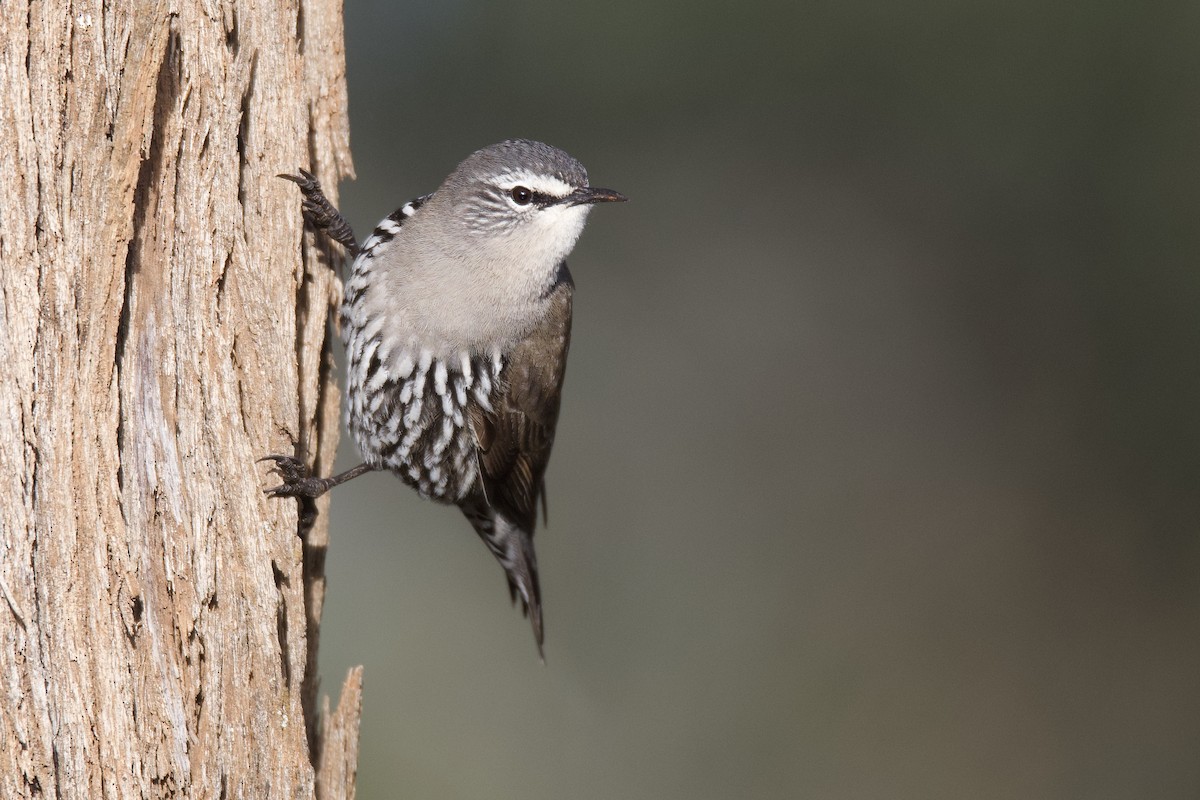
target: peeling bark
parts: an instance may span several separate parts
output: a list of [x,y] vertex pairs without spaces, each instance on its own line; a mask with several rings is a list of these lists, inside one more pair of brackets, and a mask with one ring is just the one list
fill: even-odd
[[0,349],[0,619],[0,797],[353,797],[361,677],[352,671],[336,711],[317,720],[316,642],[323,598],[326,531],[320,520],[300,538],[296,505],[262,496],[271,478],[254,461],[267,453],[305,451],[327,473],[336,447],[337,392],[331,381],[329,309],[340,290],[328,267],[332,255],[304,233],[294,186],[273,176],[305,165],[331,189],[350,174],[340,1],[145,0],[136,4],[86,4],[61,0],[4,0],[0,10]]

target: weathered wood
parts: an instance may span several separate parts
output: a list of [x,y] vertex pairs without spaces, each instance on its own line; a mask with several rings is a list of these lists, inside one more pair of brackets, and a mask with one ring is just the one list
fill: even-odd
[[322,726],[317,764],[317,796],[323,800],[354,800],[358,757],[358,728],[361,712],[362,670],[360,666],[351,670],[342,688],[336,712],[331,713],[328,696],[322,700]]
[[60,0],[5,0],[0,6],[0,291],[0,776],[0,797],[318,797],[353,797],[360,677],[352,672],[337,712],[317,724],[316,637],[324,593],[325,530],[319,519],[303,541],[297,535],[297,504],[263,497],[270,478],[256,458],[302,447],[328,472],[337,434],[337,393],[329,373],[329,305],[338,291],[324,251],[304,246],[297,191],[274,174],[308,166],[331,190],[350,173],[340,1],[157,0],[84,6]]

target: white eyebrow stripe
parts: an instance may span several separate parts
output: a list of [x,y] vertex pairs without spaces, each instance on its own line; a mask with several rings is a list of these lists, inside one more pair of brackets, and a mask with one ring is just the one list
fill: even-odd
[[534,173],[526,171],[516,171],[500,174],[496,179],[497,185],[506,192],[517,186],[524,186],[536,192],[558,198],[565,197],[574,191],[575,187],[553,176]]

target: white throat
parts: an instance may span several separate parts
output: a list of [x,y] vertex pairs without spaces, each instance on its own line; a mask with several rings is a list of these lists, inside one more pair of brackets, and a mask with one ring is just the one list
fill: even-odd
[[461,225],[452,224],[448,230],[432,223],[437,217],[419,212],[381,254],[365,263],[355,262],[355,271],[364,268],[384,273],[371,281],[359,302],[367,316],[379,315],[390,320],[388,352],[399,352],[415,346],[432,350],[435,357],[456,357],[460,353],[483,354],[518,341],[541,319],[547,308],[547,293],[556,279],[560,265],[574,247],[584,227],[590,206],[555,205],[536,210],[530,218],[503,229],[465,231]]

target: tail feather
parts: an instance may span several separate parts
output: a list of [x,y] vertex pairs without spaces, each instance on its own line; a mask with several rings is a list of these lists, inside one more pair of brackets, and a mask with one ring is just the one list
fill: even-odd
[[523,529],[491,507],[462,509],[478,534],[504,569],[511,599],[514,605],[520,600],[523,614],[529,618],[540,657],[544,660],[543,643],[544,639],[540,591],[536,559],[531,533]]

